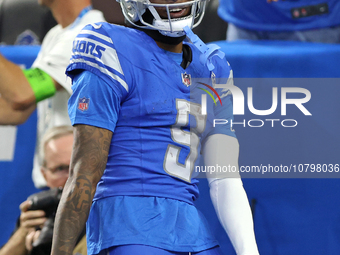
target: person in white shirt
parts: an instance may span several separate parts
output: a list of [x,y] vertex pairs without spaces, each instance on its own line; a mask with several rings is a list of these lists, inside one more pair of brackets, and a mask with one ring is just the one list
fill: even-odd
[[[39,0],[39,4],[49,8],[58,24],[49,31],[43,40],[40,52],[31,69],[23,70],[18,66],[9,61],[0,55],[0,125],[16,125],[24,123],[37,107],[38,113],[38,127],[37,140],[36,144],[39,144],[39,140],[47,129],[59,125],[70,125],[70,122],[67,111],[67,101],[71,93],[71,84],[70,80],[66,78],[65,71],[70,59],[72,53],[73,41],[80,30],[86,25],[92,23],[105,21],[102,12],[92,9],[91,0]],[[45,180],[41,174],[38,155],[38,150],[36,149],[34,160],[33,179],[36,187],[39,188],[46,186]]]

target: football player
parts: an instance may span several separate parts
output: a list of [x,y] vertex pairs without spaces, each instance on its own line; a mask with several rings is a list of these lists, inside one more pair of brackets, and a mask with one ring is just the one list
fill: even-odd
[[[57,214],[52,255],[70,254],[84,223],[87,219],[88,254],[169,255],[196,254],[203,255],[222,254],[203,216],[193,205],[198,196],[198,181],[193,172],[202,155],[206,165],[216,166],[238,165],[238,141],[229,123],[218,128],[213,125],[213,119],[232,119],[231,94],[225,89],[216,90],[213,86],[232,77],[232,72],[228,63],[221,53],[212,46],[208,47],[190,30],[202,20],[206,4],[205,0],[184,1],[180,0],[120,0],[122,11],[127,21],[133,28],[118,26],[106,23],[97,23],[86,26],[74,41],[72,58],[66,72],[73,80],[73,93],[69,101],[69,114],[75,129],[75,140],[69,178],[64,190]],[[240,178],[227,178],[223,175],[209,175],[211,197],[220,220],[239,255],[258,255],[254,234],[252,217],[247,198]],[[209,97],[205,106],[200,100],[207,87],[219,98]]]

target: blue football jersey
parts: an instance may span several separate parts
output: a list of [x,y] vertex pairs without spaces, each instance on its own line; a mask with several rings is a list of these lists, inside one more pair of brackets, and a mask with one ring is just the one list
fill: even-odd
[[[229,125],[221,125],[214,127],[214,119],[232,119],[232,102],[230,93],[221,89],[213,89],[212,76],[221,81],[227,81],[232,71],[226,59],[213,58],[214,68],[213,73],[199,61],[200,53],[191,43],[184,43],[190,47],[192,54],[192,61],[185,70],[168,56],[154,41],[142,31],[106,23],[97,23],[85,27],[74,41],[73,54],[66,73],[74,80],[73,93],[69,101],[69,113],[72,124],[86,124],[111,130],[113,134],[106,168],[97,188],[94,200],[108,197],[125,195],[132,196],[154,196],[180,200],[191,204],[198,196],[197,179],[193,178],[194,165],[199,161],[201,145],[208,136],[218,133],[235,136]],[[206,115],[202,113],[202,94],[207,94]],[[81,70],[94,74],[75,82]]]

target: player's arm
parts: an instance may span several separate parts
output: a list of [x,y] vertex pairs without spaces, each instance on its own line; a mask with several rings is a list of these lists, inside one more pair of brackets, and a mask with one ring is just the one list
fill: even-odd
[[[212,201],[219,219],[221,223],[228,235],[233,245],[235,250],[238,255],[259,255],[258,251],[253,228],[253,221],[248,199],[246,194],[240,177],[238,173],[223,173],[223,175],[206,176],[209,178],[210,194]],[[227,135],[215,134],[207,138],[203,149],[205,165],[218,166],[234,166],[238,169],[239,144],[236,138]]]
[[70,174],[67,182],[64,188],[62,196],[59,204],[55,221],[52,249],[52,255],[71,255],[77,240],[86,223],[94,194],[95,194],[96,186],[100,179],[105,169],[112,135],[111,131],[104,129],[86,125],[74,125],[74,142],[73,151],[70,168]]
[[0,125],[18,125],[22,124],[27,120],[34,110],[35,110],[36,106],[35,104],[22,111],[16,110],[14,110],[8,102],[0,96]]
[[46,98],[53,96],[56,90],[63,88],[59,84],[46,73],[39,69],[38,68],[23,70],[17,65],[9,61],[0,54],[0,93],[3,98],[8,101],[13,110],[24,110],[30,107],[40,101]]

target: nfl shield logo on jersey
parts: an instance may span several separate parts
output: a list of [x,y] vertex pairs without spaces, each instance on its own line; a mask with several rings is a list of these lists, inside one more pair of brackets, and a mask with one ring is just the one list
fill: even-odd
[[183,74],[182,72],[182,80],[183,84],[187,86],[187,87],[191,85],[191,75],[186,73]]
[[81,98],[79,98],[78,103],[78,109],[82,111],[84,111],[88,110],[89,103],[90,99],[85,97]]

